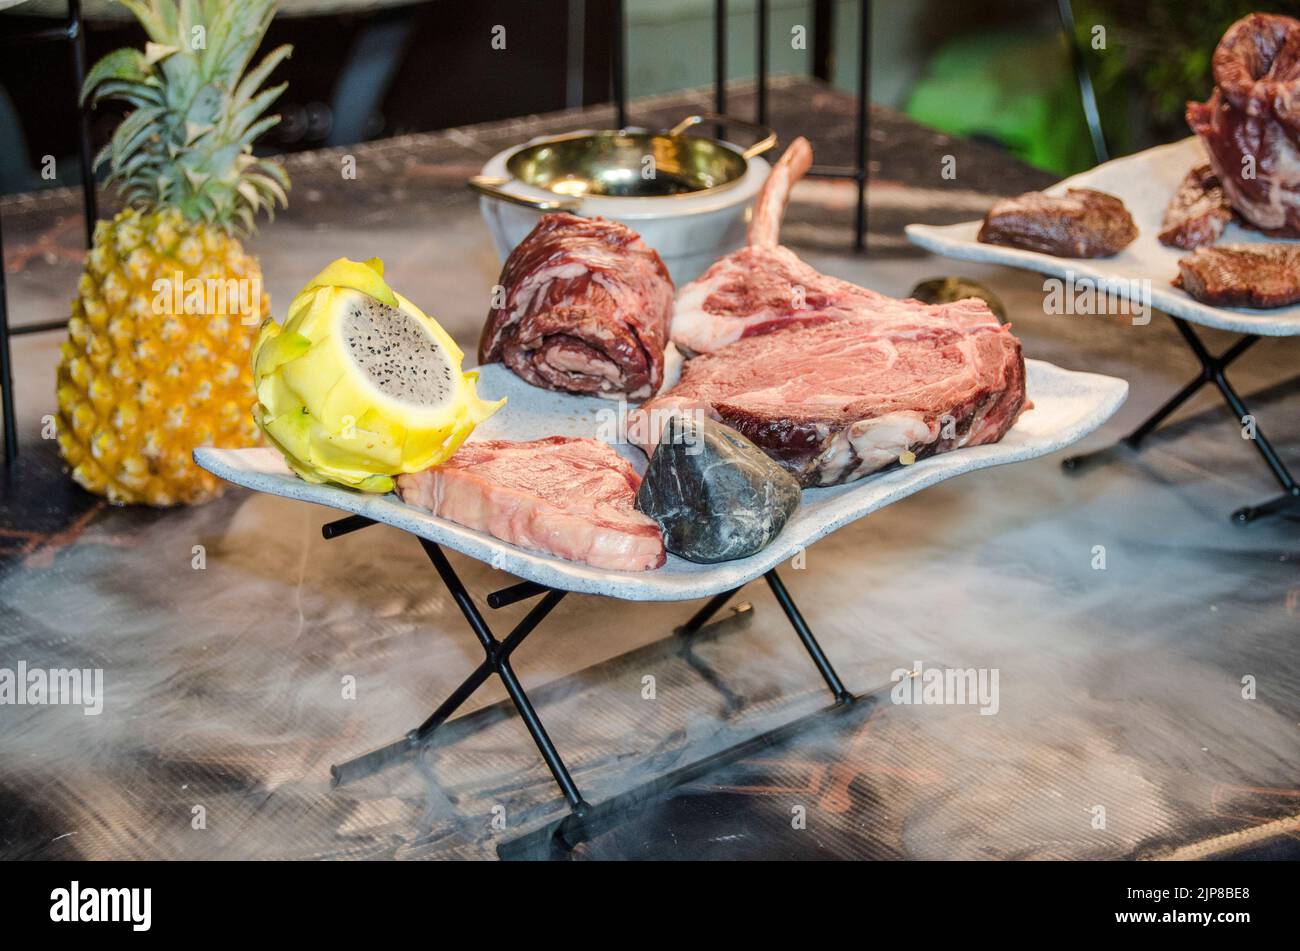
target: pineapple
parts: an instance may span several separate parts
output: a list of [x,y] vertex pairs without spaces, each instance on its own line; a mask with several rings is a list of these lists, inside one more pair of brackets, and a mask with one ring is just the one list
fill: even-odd
[[143,503],[156,506],[200,503],[221,494],[219,480],[193,464],[194,446],[241,447],[258,442],[249,351],[256,329],[269,310],[258,263],[239,243],[253,231],[257,214],[287,203],[288,179],[280,165],[253,156],[251,142],[280,120],[263,114],[286,86],[257,89],[292,49],[282,45],[244,73],[274,13],[274,0],[121,0],[143,24],[149,40],[144,51],[120,49],[103,58],[86,77],[83,100],[119,99],[133,107],[95,162],[106,163],[127,207],[111,221],[98,221],[72,308],[68,339],[62,346],[57,381],[59,449],[76,483],[116,504]]

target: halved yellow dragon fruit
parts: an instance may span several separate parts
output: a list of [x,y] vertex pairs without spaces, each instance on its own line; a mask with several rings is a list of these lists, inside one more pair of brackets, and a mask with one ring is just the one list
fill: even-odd
[[325,268],[293,299],[283,326],[268,318],[261,326],[252,351],[254,381],[258,401],[253,412],[258,425],[296,473],[310,483],[332,483],[371,492],[391,492],[396,474],[421,471],[450,457],[474,428],[505,403],[480,400],[476,391],[477,371],[461,372],[463,353],[442,327],[383,281],[383,262],[375,258],[360,264],[342,257]]

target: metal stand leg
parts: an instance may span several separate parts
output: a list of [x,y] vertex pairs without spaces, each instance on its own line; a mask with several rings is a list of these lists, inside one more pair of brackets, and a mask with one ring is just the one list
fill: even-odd
[[[85,216],[84,223],[87,247],[93,247],[93,238],[97,216],[96,184],[94,174],[89,109],[83,105],[79,110],[78,142],[83,191],[83,209]],[[72,66],[75,96],[80,96],[85,74],[85,40],[79,0],[69,0],[68,7],[69,18],[68,33],[72,48]]]
[[[0,243],[0,412],[3,416],[4,460],[6,467],[12,466],[18,454],[12,368],[11,337],[21,334],[39,333],[66,327],[67,320],[28,325],[10,329],[8,318],[2,243]],[[51,40],[65,40],[70,43],[74,96],[79,97],[85,74],[85,43],[80,0],[68,0],[68,20],[60,26],[7,37],[8,41],[18,44]],[[87,248],[92,247],[97,214],[96,185],[93,170],[93,155],[88,108],[78,103],[78,142],[83,194],[83,212]]]
[[3,249],[3,241],[0,237],[0,400],[3,416],[4,463],[9,467],[17,457],[17,440],[13,385],[12,357],[8,319]]
[[[570,808],[570,814],[557,823],[506,844],[499,850],[504,855],[545,845],[562,852],[618,823],[635,805],[649,802],[662,792],[701,777],[714,769],[774,745],[821,721],[825,711],[819,711],[666,774],[594,806],[584,800],[509,662],[510,655],[564,597],[565,592],[525,581],[493,593],[487,600],[494,606],[502,606],[541,594],[542,598],[503,641],[497,640],[439,545],[424,539],[419,541],[484,650],[485,659],[421,725],[396,742],[331,767],[332,784],[336,786],[373,773],[418,751],[493,674],[499,677]],[[844,686],[774,569],[765,576],[776,598],[833,695],[835,701],[830,710],[843,710],[853,705],[856,698]],[[684,637],[695,635],[738,592],[739,588],[713,596],[677,633]],[[329,540],[376,523],[364,516],[351,516],[323,526],[322,533]],[[486,711],[480,710],[454,721],[460,723]],[[555,693],[555,685],[547,685],[540,692]],[[870,707],[870,700],[856,706]]]
[[839,678],[778,575],[774,568],[766,573],[765,578],[773,593],[827,685],[837,703],[846,703],[854,700],[854,696],[845,688]]
[[616,112],[616,128],[623,129],[627,127],[626,95],[626,39],[624,22],[625,18],[625,0],[614,0],[612,8],[611,39],[611,83]]
[[[1245,417],[1253,415],[1227,379],[1226,368],[1260,339],[1257,335],[1244,335],[1218,357],[1210,353],[1189,323],[1179,318],[1170,317],[1200,363],[1201,371],[1151,416],[1121,441],[1131,449],[1137,450],[1145,438],[1205,385],[1214,383],[1239,425]],[[1248,506],[1234,512],[1232,518],[1239,524],[1245,524],[1267,515],[1287,511],[1300,505],[1300,486],[1292,476],[1271,443],[1256,423],[1253,443],[1284,492],[1282,496],[1259,506]],[[1067,457],[1062,464],[1068,471],[1077,472],[1096,462],[1106,461],[1113,456],[1114,447],[1107,447],[1090,453]]]
[[855,212],[855,251],[866,251],[866,240],[868,225],[867,187],[869,180],[869,139],[868,135],[870,59],[870,38],[872,14],[872,0],[861,0],[859,28],[859,46],[857,86],[858,97],[856,123],[855,154],[855,165],[857,184],[857,198]]

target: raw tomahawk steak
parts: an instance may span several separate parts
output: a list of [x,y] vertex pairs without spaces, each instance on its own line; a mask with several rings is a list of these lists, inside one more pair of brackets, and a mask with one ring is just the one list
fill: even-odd
[[504,300],[490,311],[479,345],[480,363],[502,362],[523,379],[536,386],[615,399],[641,400],[653,394],[661,384],[674,287],[660,258],[636,233],[619,223],[599,218],[586,219],[567,214],[546,214],[507,259],[498,282],[505,290]]
[[678,348],[688,353],[709,353],[744,337],[771,332],[793,324],[814,323],[859,316],[892,299],[833,277],[823,275],[778,243],[780,226],[791,187],[811,167],[812,149],[803,137],[794,139],[772,170],[759,195],[749,231],[748,245],[720,259],[695,281],[682,288],[675,303],[670,336]]
[[1300,237],[1300,21],[1286,16],[1256,13],[1237,21],[1225,32],[1212,57],[1212,69],[1216,87],[1207,103],[1189,103],[1185,114],[1189,125],[1205,145],[1214,171],[1237,213],[1256,227],[1276,235]]
[[667,560],[661,532],[655,521],[633,508],[640,479],[633,468],[610,446],[597,440],[554,436],[529,442],[483,440],[466,442],[445,464],[419,473],[398,476],[397,491],[402,500],[449,520],[519,546],[608,569],[635,571],[657,568]]
[[[879,330],[927,325],[937,320],[969,320],[970,306],[949,316],[950,305],[928,305],[915,300],[901,300],[822,274],[778,243],[780,224],[792,186],[812,165],[811,145],[801,137],[794,140],[774,167],[758,198],[746,247],[723,257],[694,282],[682,288],[674,306],[670,338],[686,354],[711,353],[737,341],[787,328],[843,320],[865,320]],[[982,321],[993,316],[982,302],[977,302]]]
[[793,474],[804,487],[833,485],[853,480],[886,467],[960,447],[998,441],[1026,407],[1024,364],[1019,341],[993,317],[984,302],[968,299],[952,304],[927,307],[909,301],[889,320],[835,320],[747,338],[687,362],[678,385],[644,405],[629,418],[629,433],[644,450],[653,451],[659,428],[674,413],[697,411],[737,429]]

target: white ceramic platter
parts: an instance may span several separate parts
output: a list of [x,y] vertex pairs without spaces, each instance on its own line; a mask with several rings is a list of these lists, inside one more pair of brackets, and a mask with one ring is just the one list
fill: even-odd
[[[1027,389],[1035,408],[1025,413],[1001,442],[942,454],[847,485],[803,491],[802,505],[770,547],[749,558],[716,565],[698,565],[670,555],[665,566],[645,573],[604,570],[526,550],[404,504],[394,495],[368,495],[337,487],[308,484],[289,472],[276,449],[225,450],[202,448],[194,451],[195,462],[220,477],[253,490],[315,503],[366,516],[436,542],[522,578],[559,589],[639,601],[673,601],[707,597],[751,581],[839,527],[934,484],[969,471],[1038,457],[1067,447],[1100,426],[1120,407],[1128,392],[1127,382],[1107,376],[1068,371],[1041,361],[1027,361]],[[475,431],[473,438],[533,439],[551,435],[614,437],[610,413],[618,414],[618,403],[562,394],[532,387],[498,364],[483,369],[478,391],[489,399],[507,395],[509,404]],[[635,446],[616,446],[641,471],[646,459]]]
[[[1111,291],[1131,300],[1142,288],[1133,281],[1150,281],[1150,304],[1167,313],[1207,327],[1267,336],[1300,335],[1300,305],[1268,310],[1222,308],[1200,303],[1170,283],[1178,274],[1177,260],[1191,252],[1164,246],[1157,240],[1165,208],[1187,171],[1207,160],[1199,140],[1193,136],[1180,142],[1151,149],[1105,163],[1047,189],[1050,194],[1062,193],[1068,188],[1091,188],[1121,197],[1140,230],[1138,238],[1116,256],[1097,259],[1072,259],[977,242],[980,220],[945,226],[909,225],[905,230],[910,241],[935,253],[962,260],[998,263],[1065,279],[1087,279],[1100,291]],[[1231,223],[1218,243],[1268,242],[1275,240]]]

